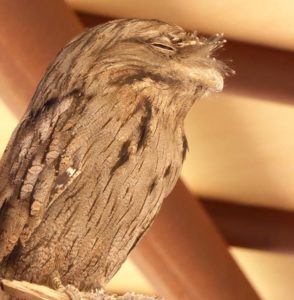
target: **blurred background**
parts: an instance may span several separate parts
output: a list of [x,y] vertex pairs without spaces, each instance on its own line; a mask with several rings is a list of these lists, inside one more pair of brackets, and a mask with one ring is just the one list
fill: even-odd
[[116,18],[154,18],[177,24],[189,30],[194,30],[206,35],[223,32],[228,42],[218,55],[236,71],[236,75],[226,80],[224,92],[202,100],[195,104],[186,121],[186,129],[190,150],[183,169],[181,181],[172,195],[165,205],[153,227],[109,285],[110,290],[120,293],[128,291],[164,295],[168,299],[238,300],[242,299],[293,300],[294,257],[294,89],[294,2],[290,0],[255,1],[251,0],[186,0],[151,0],[147,1],[119,0],[114,1],[104,0],[0,0],[0,150],[2,154],[12,132],[26,108],[37,84],[48,64],[64,44],[84,29]]

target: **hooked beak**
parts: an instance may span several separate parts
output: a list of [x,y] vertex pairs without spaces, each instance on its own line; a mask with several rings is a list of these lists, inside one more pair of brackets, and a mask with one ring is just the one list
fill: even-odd
[[215,69],[210,69],[212,70],[208,70],[207,74],[208,88],[209,92],[220,92],[223,90],[224,84],[224,80],[223,76],[219,71]]

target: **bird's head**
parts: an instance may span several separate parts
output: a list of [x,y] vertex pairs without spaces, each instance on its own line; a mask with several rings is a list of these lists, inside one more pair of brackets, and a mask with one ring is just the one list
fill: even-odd
[[124,95],[123,100],[136,101],[133,94],[150,99],[153,107],[160,112],[185,117],[194,101],[211,92],[218,92],[222,90],[224,78],[230,71],[223,63],[213,57],[215,50],[221,47],[224,42],[222,35],[216,35],[211,38],[198,37],[195,33],[188,32],[178,26],[165,23],[157,20],[123,19],[109,22],[91,29],[68,44],[60,54],[62,70],[72,77],[72,85],[75,86],[82,82],[81,78],[87,77],[85,89],[90,93],[102,92],[104,95],[109,94]]
[[225,41],[221,35],[216,35],[211,38],[200,38],[194,33],[187,32],[178,26],[172,25],[156,20],[118,20],[108,23],[100,33],[101,38],[100,51],[98,58],[99,64],[104,66],[108,73],[109,85],[134,90],[140,93],[144,92],[151,100],[154,106],[165,112],[168,106],[177,112],[182,111],[184,117],[194,101],[211,92],[220,92],[223,88],[223,78],[230,70],[221,62],[213,57],[215,50],[221,47]]
[[[155,84],[176,83],[181,84],[175,88],[182,86],[187,88],[190,82],[193,90],[212,91],[221,91],[223,87],[223,77],[230,70],[220,61],[216,60],[213,56],[214,52],[225,43],[222,34],[217,34],[210,38],[198,37],[195,33],[187,32],[180,27],[175,25],[171,25],[157,20],[120,20],[107,23],[110,25],[116,25],[112,29],[116,34],[103,49],[103,55],[101,58],[106,55],[109,60],[119,68],[128,68],[130,72],[139,72],[141,76],[137,78],[130,76],[130,80],[133,82],[139,81],[143,76],[144,72],[146,76],[142,79],[150,78]],[[122,77],[122,82],[127,81],[127,77]]]

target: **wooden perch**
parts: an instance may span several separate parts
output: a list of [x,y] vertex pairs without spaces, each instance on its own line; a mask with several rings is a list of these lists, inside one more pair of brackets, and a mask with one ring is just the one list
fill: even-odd
[[[35,284],[23,281],[10,280],[3,279],[1,282],[1,288],[5,294],[11,296],[26,300],[70,300],[71,298],[65,290],[64,292],[56,290],[51,289],[45,286]],[[142,295],[131,293],[127,293],[121,296],[115,295],[110,295],[103,292],[99,293],[90,293],[80,292],[79,295],[81,300],[159,300],[163,298],[161,298]]]

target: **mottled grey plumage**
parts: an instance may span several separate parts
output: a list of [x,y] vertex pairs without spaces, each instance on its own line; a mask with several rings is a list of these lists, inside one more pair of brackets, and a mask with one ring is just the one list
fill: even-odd
[[72,284],[84,290],[102,286],[111,279],[150,224],[160,208],[162,201],[172,190],[178,178],[187,149],[187,142],[183,127],[183,121],[194,101],[211,91],[222,90],[225,67],[211,56],[214,50],[222,44],[221,38],[217,36],[209,40],[187,33],[179,27],[154,20],[117,20],[90,29],[73,40],[61,51],[42,79],[27,111],[13,135],[0,164],[0,244],[1,276],[51,285],[52,277],[59,273],[62,284]]

